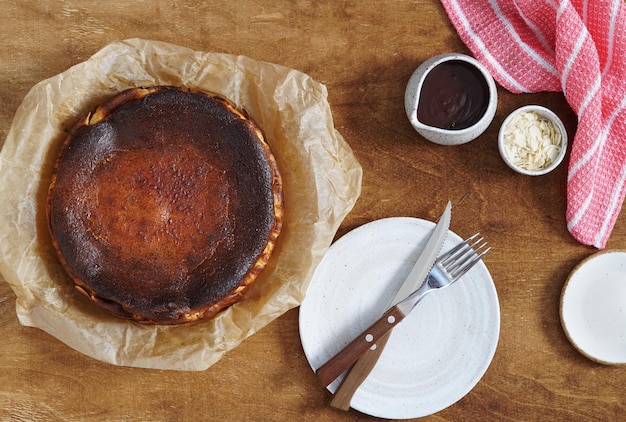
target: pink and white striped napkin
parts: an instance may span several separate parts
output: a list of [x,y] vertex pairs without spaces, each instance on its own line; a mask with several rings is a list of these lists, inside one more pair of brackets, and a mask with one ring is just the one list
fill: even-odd
[[486,66],[498,83],[512,92],[519,93],[546,91],[562,91],[569,104],[578,116],[578,126],[571,148],[567,185],[567,227],[574,237],[583,244],[604,248],[618,216],[626,194],[626,2],[622,0],[441,0],[446,12],[461,38],[477,59]]

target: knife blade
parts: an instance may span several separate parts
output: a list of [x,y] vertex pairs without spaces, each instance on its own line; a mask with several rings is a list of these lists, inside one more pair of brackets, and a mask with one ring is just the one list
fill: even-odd
[[[423,284],[439,253],[447,234],[451,217],[451,204],[448,200],[445,210],[431,234],[424,249],[418,258],[412,269],[388,306],[393,307],[405,299],[414,291]],[[345,408],[347,399],[349,405],[349,399],[353,395],[346,389],[351,388],[355,390],[367,376],[376,363],[385,346],[388,334],[381,338],[362,355],[359,360],[363,359],[362,368],[353,368],[346,378],[345,383],[352,372],[356,369],[357,371],[344,391],[334,401],[333,407]],[[347,362],[339,360],[331,360],[320,367],[316,372],[323,385],[327,386],[346,370],[354,361]],[[353,383],[357,383],[356,388]]]

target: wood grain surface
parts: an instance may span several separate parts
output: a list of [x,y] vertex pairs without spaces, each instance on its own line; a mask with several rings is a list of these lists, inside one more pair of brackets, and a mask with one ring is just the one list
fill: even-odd
[[[498,112],[490,128],[476,141],[457,147],[443,147],[427,142],[412,129],[404,115],[403,98],[407,78],[422,61],[435,54],[452,51],[468,53],[437,0],[391,1],[228,1],[138,0],[76,1],[0,0],[0,146],[6,137],[16,110],[32,86],[88,58],[109,42],[135,37],[167,41],[199,50],[240,54],[301,70],[327,86],[336,127],[352,147],[364,170],[362,195],[340,228],[337,237],[369,221],[390,216],[414,216],[434,221],[449,198],[454,206],[451,229],[463,237],[480,230],[494,248],[485,260],[497,287],[501,309],[501,335],[495,358],[479,384],[455,405],[422,420],[437,421],[619,420],[626,417],[626,368],[605,366],[587,360],[570,345],[559,323],[559,298],[565,280],[576,264],[596,250],[579,244],[569,234],[564,223],[567,164],[546,176],[532,178],[515,174],[506,167],[499,155],[495,139],[501,122],[516,107],[533,103],[547,106],[560,115],[573,138],[577,120],[560,93],[513,95],[500,88]],[[192,420],[259,421],[339,421],[376,420],[356,411],[345,412],[329,407],[330,394],[322,388],[304,356],[298,334],[298,309],[287,312],[204,372],[175,372],[116,367],[85,357],[40,330],[20,326],[15,315],[15,296],[7,283],[0,280],[0,421],[188,421]],[[621,215],[607,247],[626,250],[626,222]]]

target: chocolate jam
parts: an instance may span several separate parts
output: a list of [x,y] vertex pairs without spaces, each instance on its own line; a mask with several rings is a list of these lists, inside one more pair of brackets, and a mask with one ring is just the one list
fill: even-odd
[[450,60],[435,66],[426,76],[423,83],[418,104],[417,117],[420,122],[426,125],[444,129],[460,130],[471,126],[480,120],[488,107],[489,89],[484,77],[480,71],[468,62],[457,60]]

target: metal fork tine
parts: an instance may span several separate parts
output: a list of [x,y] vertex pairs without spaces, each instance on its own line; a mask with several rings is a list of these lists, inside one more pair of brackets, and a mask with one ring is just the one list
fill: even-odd
[[449,262],[442,262],[442,265],[446,267],[450,273],[451,272],[458,268],[462,266],[470,259],[471,259],[480,248],[475,251],[473,249],[476,245],[483,241],[484,238],[482,237],[476,240],[473,239],[480,234],[476,233],[475,235],[469,238],[461,244],[463,246],[462,251],[458,253],[454,256],[449,259]]
[[457,259],[458,253],[461,249],[466,249],[460,253],[461,256],[467,252],[468,244],[480,234],[478,233],[475,234],[453,248],[447,252],[439,258],[441,265],[446,266],[450,261],[454,261]]
[[442,255],[439,259],[442,264],[446,265],[449,261],[454,260],[454,257],[457,252],[463,248],[466,247],[466,241],[464,241]]
[[488,253],[492,249],[489,247],[485,250],[478,254],[478,252],[482,250],[488,243],[484,243],[478,247],[474,252],[472,260],[468,262],[464,261],[464,266],[456,268],[449,272],[449,273],[453,279],[457,279],[464,275]]
[[474,259],[476,255],[474,251],[475,250],[469,249],[464,256],[463,256],[451,265],[447,266],[446,269],[450,275],[454,274],[457,270],[464,268],[465,265],[469,262]]
[[491,247],[486,248],[488,244],[483,237],[479,237],[480,233],[476,233],[465,240],[441,256],[437,261],[438,264],[451,279],[455,281],[466,273],[490,251]]
[[480,254],[476,256],[474,260],[469,263],[457,274],[457,278],[462,276],[466,273],[476,264],[481,261],[484,256],[491,250],[491,247],[489,247]]

